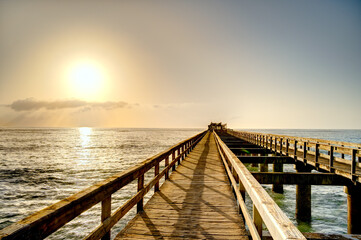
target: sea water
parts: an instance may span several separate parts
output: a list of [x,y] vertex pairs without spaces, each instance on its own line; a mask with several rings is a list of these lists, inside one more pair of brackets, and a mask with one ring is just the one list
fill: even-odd
[[[0,128],[0,229],[5,227],[27,216],[115,174],[125,170],[187,138],[199,133],[203,129],[142,129],[60,128]],[[289,218],[303,231],[330,233],[347,233],[347,215],[346,196],[341,186],[312,186],[312,223],[297,223],[294,217],[295,207],[295,186],[285,185],[283,195],[272,193],[268,184],[265,187]],[[70,222],[49,237],[49,239],[78,239],[84,237],[100,223],[100,203]],[[255,131],[306,137],[324,138],[325,139],[361,143],[361,130],[274,130],[260,129]],[[112,207],[113,211],[120,206],[136,192],[136,183],[134,182],[112,195]],[[120,231],[135,213],[133,208],[113,229],[114,232]],[[284,171],[294,171],[290,164]],[[151,173],[146,176],[146,181],[151,178]],[[145,200],[149,199],[151,193],[146,196]]]

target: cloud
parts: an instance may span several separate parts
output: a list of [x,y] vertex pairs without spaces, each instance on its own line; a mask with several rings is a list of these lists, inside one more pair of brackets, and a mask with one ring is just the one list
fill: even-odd
[[114,101],[98,102],[91,102],[80,100],[72,99],[74,100],[68,100],[46,101],[39,101],[35,99],[31,98],[26,98],[28,99],[17,100],[6,106],[15,111],[35,111],[41,109],[53,110],[62,109],[73,109],[80,108],[91,109],[95,108],[108,110],[120,108],[131,107],[129,103],[121,101],[113,102]]

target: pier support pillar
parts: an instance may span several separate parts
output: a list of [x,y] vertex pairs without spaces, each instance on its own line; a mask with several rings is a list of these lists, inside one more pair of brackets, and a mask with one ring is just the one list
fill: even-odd
[[[258,163],[252,163],[251,166],[254,167],[259,167]],[[250,156],[256,156],[256,154],[252,153],[251,152]]]
[[349,234],[361,234],[361,203],[360,205],[361,199],[361,187],[357,186],[345,186],[345,192],[347,195],[347,205],[348,211],[347,215],[348,231]]
[[261,163],[260,166],[260,172],[268,172],[268,164],[266,163]]
[[[305,222],[310,222],[311,220],[311,185],[296,185],[296,219]],[[296,168],[297,172],[311,172],[312,168],[308,166],[306,166],[302,163],[296,163]]]
[[[272,189],[274,192],[279,193],[283,193],[283,184],[275,183],[274,185],[273,183]],[[273,172],[283,172],[283,164],[278,163],[274,163],[276,164],[273,164]]]

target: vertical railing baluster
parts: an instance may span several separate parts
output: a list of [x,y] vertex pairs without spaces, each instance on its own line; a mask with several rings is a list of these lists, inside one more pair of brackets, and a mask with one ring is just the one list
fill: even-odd
[[[174,161],[175,157],[175,148],[172,152],[172,163]],[[172,166],[172,171],[175,171],[176,167],[176,163],[175,162]]]
[[275,144],[274,143],[275,151],[274,149],[276,156],[277,154],[277,139],[275,136],[274,140]]
[[[169,154],[165,159],[165,169],[169,164]],[[165,179],[166,181],[169,177],[169,171],[168,169],[165,173]]]
[[268,136],[266,136],[266,149],[268,149]]
[[289,156],[289,140],[287,137],[286,142],[286,156]]
[[356,158],[356,154],[357,150],[356,149],[352,149],[351,156],[352,163],[351,164],[351,178],[354,182],[356,179],[356,174],[355,176],[356,168],[356,163],[357,165]]
[[[101,222],[103,222],[111,216],[111,195],[110,195],[101,202]],[[101,239],[102,240],[110,240],[111,234],[110,236],[110,231],[106,232]]]
[[319,166],[318,159],[319,161],[319,143],[316,143],[315,146],[315,167],[318,168]]
[[[154,167],[154,176],[157,177],[159,173],[159,161]],[[159,190],[159,180],[155,183],[154,188],[154,192],[160,191]]]
[[282,157],[283,147],[283,138],[280,138],[280,154]]
[[294,140],[294,155],[295,163],[297,160],[297,145],[298,141],[296,140]]
[[180,151],[181,153],[180,149],[181,151],[181,147],[182,149],[184,145],[182,145],[182,146],[178,148],[177,152],[178,160],[178,165],[180,165],[181,159],[182,157]]
[[334,166],[334,146],[330,146],[329,157],[329,162],[330,172],[333,173],[335,171]]
[[[142,174],[142,175],[138,177],[138,189],[137,187],[138,192],[142,190],[144,187],[144,174]],[[142,198],[137,204],[137,213],[141,212],[142,210],[143,212],[143,203],[144,201],[143,196]]]
[[262,226],[263,224],[261,216],[257,209],[255,205],[253,203],[253,221],[258,233],[262,240]]
[[303,149],[303,162],[306,163],[307,163],[306,156],[307,158],[307,142],[304,142]]

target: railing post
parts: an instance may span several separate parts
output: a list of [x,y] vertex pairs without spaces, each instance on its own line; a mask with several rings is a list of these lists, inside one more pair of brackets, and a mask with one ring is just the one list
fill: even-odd
[[319,145],[320,144],[316,143],[315,148],[315,167],[318,168],[319,166],[319,161],[318,163],[319,157]]
[[237,173],[234,168],[233,166],[232,169],[232,174],[237,184],[238,182],[239,184],[239,178]]
[[295,163],[297,160],[297,145],[298,141],[296,139],[294,142],[294,155]]
[[274,140],[275,144],[274,143],[275,150],[274,151],[277,156],[277,139],[275,136]]
[[352,160],[351,167],[351,177],[352,181],[355,181],[356,179],[356,174],[355,176],[356,168],[356,163],[357,165],[356,158],[356,154],[357,150],[356,149],[352,149],[351,156],[351,162]]
[[184,145],[183,149],[184,153],[183,157],[184,155],[183,159],[185,159],[185,157],[186,157],[188,153],[187,146],[187,141]]
[[[172,163],[174,161],[175,157],[175,150],[173,150],[172,153]],[[172,166],[172,171],[175,171],[176,167],[176,163],[175,162]]]
[[[103,222],[111,216],[111,195],[110,195],[101,202],[101,222]],[[110,231],[106,233],[105,233],[101,239],[104,240],[110,240]]]
[[262,219],[255,205],[253,203],[253,221],[259,235],[261,239],[262,237],[262,223],[263,225]]
[[307,142],[304,142],[303,149],[304,147],[303,152],[303,161],[306,165],[307,161],[306,159],[307,155]]
[[178,165],[180,165],[180,163],[182,158],[183,157],[179,155],[181,155],[180,151],[182,147],[183,148],[184,145],[182,145],[182,146],[178,148],[177,153],[179,158],[178,159]]
[[282,157],[283,147],[283,138],[280,138],[280,154]]
[[286,142],[286,156],[289,156],[289,140],[287,137]]
[[[157,177],[159,173],[159,161],[154,167],[154,176]],[[157,181],[154,186],[154,192],[160,191],[159,190],[159,181]]]
[[268,149],[268,136],[266,136],[266,149]]
[[330,154],[329,158],[330,156],[329,161],[329,165],[330,169],[329,169],[331,173],[334,173],[335,169],[333,168],[334,164],[334,146],[330,146],[330,150],[329,154]]
[[[142,175],[138,177],[138,192],[142,190],[144,187],[144,174],[142,174]],[[143,201],[144,203],[143,199],[144,201],[143,197],[137,204],[137,213],[141,212],[142,210],[143,212]]]
[[[169,154],[165,159],[165,169],[169,164]],[[166,181],[169,177],[169,171],[168,169],[165,173],[165,179]]]
[[244,186],[242,182],[240,180],[239,182],[239,190],[243,199],[244,203],[246,201],[245,196],[246,191]]

